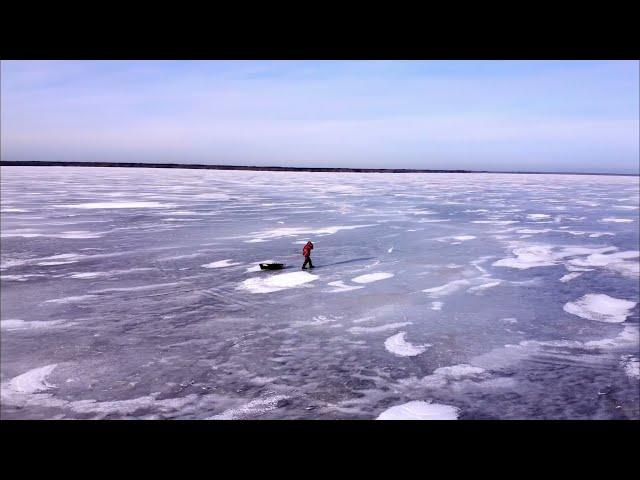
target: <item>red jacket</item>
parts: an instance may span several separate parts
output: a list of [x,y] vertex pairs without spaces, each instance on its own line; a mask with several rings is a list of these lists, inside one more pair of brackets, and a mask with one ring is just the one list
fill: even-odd
[[313,245],[311,242],[307,242],[303,248],[302,254],[306,257],[310,255],[310,251],[313,249]]

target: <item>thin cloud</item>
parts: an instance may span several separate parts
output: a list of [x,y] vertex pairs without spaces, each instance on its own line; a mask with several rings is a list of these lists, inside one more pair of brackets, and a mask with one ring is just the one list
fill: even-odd
[[49,62],[2,62],[2,159],[157,161],[314,166],[380,166],[418,168],[500,168],[534,170],[547,164],[568,172],[596,162],[615,164],[617,171],[638,172],[638,62],[353,62],[347,61],[331,62],[159,62],[155,61]]

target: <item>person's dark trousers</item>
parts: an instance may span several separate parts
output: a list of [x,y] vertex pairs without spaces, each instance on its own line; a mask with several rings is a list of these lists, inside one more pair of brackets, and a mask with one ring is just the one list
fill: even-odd
[[303,264],[302,269],[304,269],[308,263],[310,268],[314,268],[312,263],[311,260],[310,256],[305,256],[305,260]]

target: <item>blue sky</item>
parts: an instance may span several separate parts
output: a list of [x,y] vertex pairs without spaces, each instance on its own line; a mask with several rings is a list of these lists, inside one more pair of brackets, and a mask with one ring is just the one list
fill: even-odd
[[637,61],[1,61],[1,154],[3,160],[125,161],[329,167],[412,168],[639,173],[639,65]]

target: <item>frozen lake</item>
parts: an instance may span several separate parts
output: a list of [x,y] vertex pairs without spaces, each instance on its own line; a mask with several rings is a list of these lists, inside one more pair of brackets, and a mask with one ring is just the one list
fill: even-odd
[[[1,167],[1,415],[3,419],[103,418],[374,419],[379,418],[514,419],[640,419],[638,177],[549,175],[293,173],[115,168]],[[314,270],[301,272],[301,248],[312,239]],[[267,259],[286,263],[283,271],[259,271],[256,264]]]

